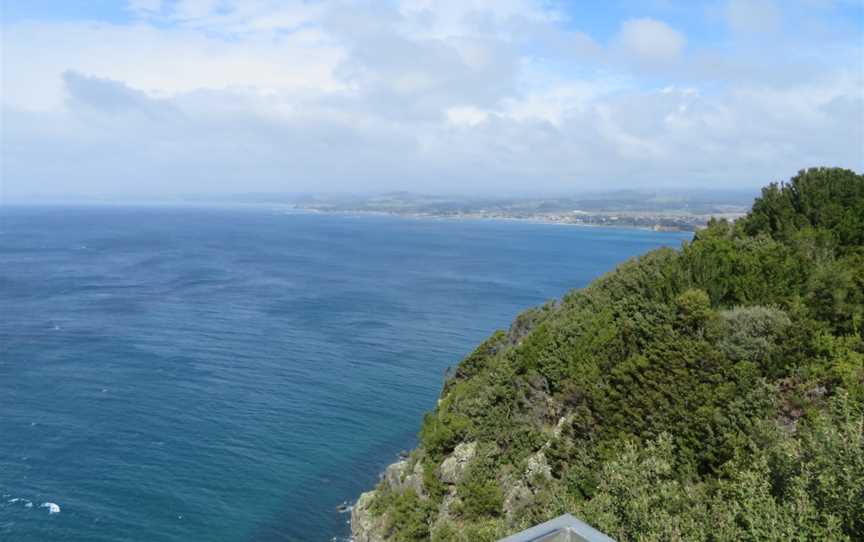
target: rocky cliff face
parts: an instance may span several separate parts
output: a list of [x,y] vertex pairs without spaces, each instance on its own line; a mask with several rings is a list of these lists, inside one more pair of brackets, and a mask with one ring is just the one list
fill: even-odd
[[[352,509],[351,521],[352,529],[352,537],[355,542],[382,542],[387,539],[389,519],[386,512],[380,513],[372,508],[374,502],[381,489],[370,491],[362,494]],[[402,495],[409,491],[422,498],[424,497],[422,464],[418,462],[411,462],[407,460],[401,460],[388,466],[382,476],[379,487],[393,494]]]
[[[386,511],[379,513],[371,508],[377,495],[383,491],[392,495],[403,496],[409,491],[421,499],[428,499],[423,480],[424,472],[422,460],[402,460],[388,466],[383,475],[378,489],[362,494],[352,510],[352,535],[355,542],[383,542],[388,539],[389,534],[388,527],[392,520]],[[476,453],[477,443],[460,443],[454,450],[441,464],[436,475],[438,481],[445,485],[446,496],[434,521],[438,523],[448,520],[448,510],[455,496],[455,486],[462,478],[466,469]]]
[[377,492],[373,490],[362,494],[353,507],[351,514],[351,518],[352,538],[353,542],[383,542],[386,538],[387,534],[386,527],[386,517],[372,513],[370,509]]
[[[430,522],[432,530],[443,530],[458,524],[464,503],[460,492],[472,467],[485,458],[477,458],[480,447],[477,441],[457,443],[450,453],[436,463],[422,446],[416,449],[409,458],[389,465],[385,470],[376,489],[362,494],[352,509],[352,537],[354,542],[384,542],[395,540],[393,526],[399,523],[399,512],[389,507],[400,499],[423,506],[433,504],[425,521]],[[510,472],[499,481],[502,489],[501,511],[511,524],[520,524],[516,519],[534,500],[535,494],[553,476],[545,452],[552,444],[552,439],[559,438],[567,418],[562,416],[554,427],[546,428],[549,438],[535,453],[526,458],[521,470]],[[551,413],[561,411],[563,407],[554,403],[541,386],[525,395],[538,403],[526,416],[533,416],[534,423],[541,427]],[[485,456],[497,456],[500,451],[486,447]],[[499,530],[498,534],[504,536],[504,532]],[[427,484],[435,487],[427,489]]]

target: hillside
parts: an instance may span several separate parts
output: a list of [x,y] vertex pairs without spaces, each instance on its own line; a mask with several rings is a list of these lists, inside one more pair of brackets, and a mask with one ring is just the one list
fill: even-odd
[[661,249],[625,263],[587,287],[517,316],[509,330],[494,333],[449,374],[436,409],[424,417],[417,447],[406,460],[390,466],[376,489],[362,496],[354,508],[352,526],[355,541],[490,541],[569,511],[622,542],[630,540],[864,540],[864,177],[848,170],[819,168],[802,172],[788,182],[766,187],[748,215],[734,223],[713,221],[679,250]]

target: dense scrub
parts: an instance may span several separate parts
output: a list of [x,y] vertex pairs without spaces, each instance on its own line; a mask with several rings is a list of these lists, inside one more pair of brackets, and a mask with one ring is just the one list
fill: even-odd
[[[819,168],[802,172],[788,183],[767,186],[747,217],[733,223],[714,221],[680,250],[658,250],[623,264],[587,288],[519,316],[509,332],[495,332],[450,375],[436,409],[424,418],[418,445],[404,471],[423,472],[416,490],[382,482],[374,496],[373,513],[381,519],[379,537],[395,540],[488,541],[568,511],[621,540],[864,540],[864,214],[864,177],[847,170]],[[452,458],[459,443],[472,443],[472,455],[462,464]]]

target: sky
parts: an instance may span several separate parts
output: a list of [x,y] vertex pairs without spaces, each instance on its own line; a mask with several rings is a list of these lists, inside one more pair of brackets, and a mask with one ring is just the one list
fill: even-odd
[[0,73],[0,201],[41,201],[79,198],[136,200],[262,192],[375,192],[395,190],[429,193],[504,194],[558,194],[627,188],[749,189],[790,177],[802,168],[826,165],[864,171],[864,0],[114,0],[2,0]]

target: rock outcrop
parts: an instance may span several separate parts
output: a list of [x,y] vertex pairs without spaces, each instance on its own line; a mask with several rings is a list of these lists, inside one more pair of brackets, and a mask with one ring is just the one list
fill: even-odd
[[370,509],[376,494],[376,490],[362,493],[352,508],[351,517],[352,542],[383,542],[386,537],[386,517],[373,514]]
[[[428,497],[423,482],[423,464],[421,460],[412,460],[408,459],[395,462],[387,467],[381,477],[379,489],[363,493],[352,508],[351,521],[353,542],[380,542],[388,540],[390,519],[387,514],[375,514],[371,508],[372,504],[382,488],[387,491],[403,494],[410,491],[423,501]],[[450,520],[450,508],[456,500],[456,486],[463,478],[471,462],[477,454],[477,442],[468,442],[457,445],[451,454],[443,460],[436,473],[437,477],[445,486],[445,495],[437,515],[439,523]]]
[[477,446],[476,442],[458,444],[452,454],[443,461],[439,469],[439,479],[446,484],[455,485],[460,481],[466,470],[470,462],[476,454]]

